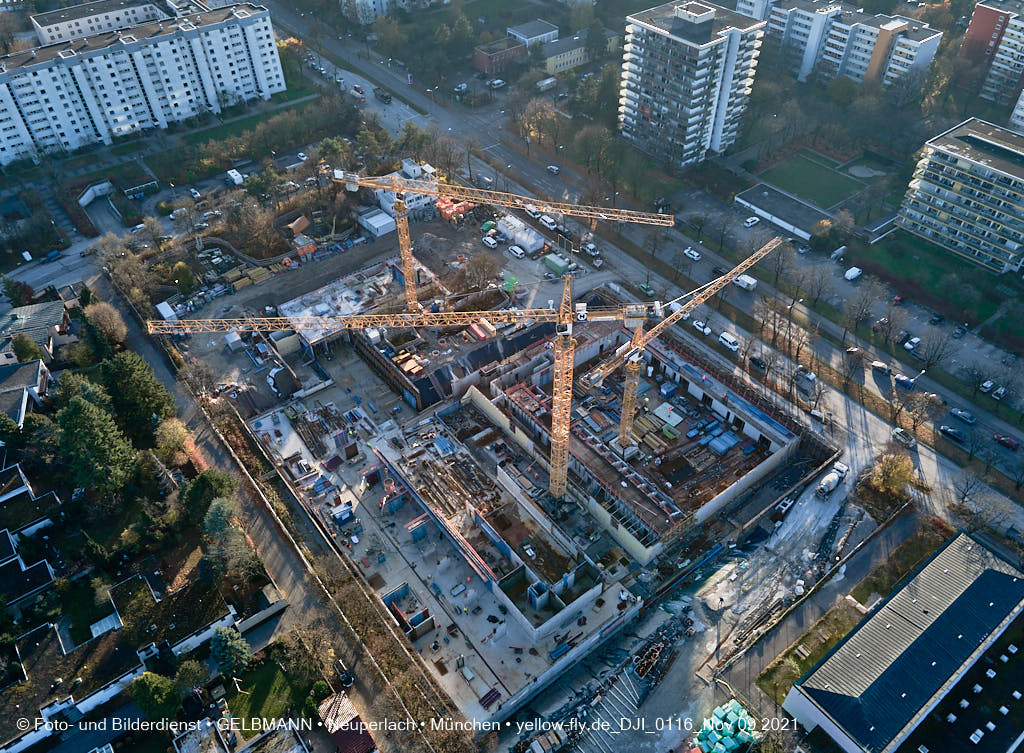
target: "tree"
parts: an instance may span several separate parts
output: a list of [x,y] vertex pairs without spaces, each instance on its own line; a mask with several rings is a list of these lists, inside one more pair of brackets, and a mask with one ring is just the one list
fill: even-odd
[[953,486],[955,492],[957,502],[963,505],[968,503],[974,495],[977,492],[984,487],[984,482],[981,477],[969,470],[964,470],[954,479]]
[[175,415],[175,402],[170,392],[156,378],[152,368],[135,352],[125,350],[103,365],[104,382],[111,397],[114,412],[129,435],[139,441],[150,441],[158,421]]
[[[18,307],[30,304],[35,296],[35,292],[33,288],[26,283],[20,281],[16,281],[4,274],[2,278],[4,296],[8,298],[13,306]],[[6,18],[6,14],[0,14],[0,19]]]
[[[781,278],[785,275],[792,269],[796,262],[794,250],[790,244],[783,244],[764,260],[773,280],[773,285],[777,287]],[[751,249],[751,253],[762,246],[764,242],[764,238],[759,234],[752,238],[754,245]]]
[[832,80],[826,87],[827,96],[831,101],[840,106],[844,107],[848,105],[853,101],[857,94],[857,85],[853,80],[846,76],[841,75]]
[[79,396],[75,396],[57,413],[57,425],[59,429],[59,454],[68,466],[74,483],[78,486],[92,487],[102,494],[120,490],[130,476],[135,457],[133,448],[117,426],[110,414]]
[[604,30],[603,25],[600,20],[594,19],[587,29],[587,35],[584,44],[584,51],[586,56],[590,62],[600,61],[607,55],[608,47],[608,42],[604,34]]
[[143,218],[142,222],[143,228],[138,232],[138,236],[149,242],[154,249],[161,250],[161,239],[166,233],[160,220],[155,217],[148,216]]
[[213,500],[220,497],[231,497],[237,491],[238,483],[233,477],[214,469],[208,469],[199,474],[182,488],[179,497],[184,508],[186,516],[194,523],[203,520]]
[[952,331],[933,328],[923,336],[915,351],[922,359],[924,368],[929,369],[945,361],[952,351]]
[[205,535],[213,541],[217,541],[231,528],[235,526],[234,519],[236,511],[230,500],[223,498],[217,498],[212,501],[205,516],[203,528]]
[[238,631],[232,627],[217,627],[211,641],[211,654],[219,669],[228,677],[239,676],[248,666],[251,659],[251,650],[249,645]]
[[16,46],[15,32],[18,32],[18,24],[16,20],[16,14],[10,12],[0,13],[0,54],[5,55],[15,50]]
[[15,335],[12,341],[12,349],[16,357],[19,362],[27,362],[42,358],[42,354],[38,345],[26,334],[22,332]]
[[146,718],[152,721],[165,720],[172,720],[176,717],[181,704],[181,696],[174,682],[166,677],[152,672],[146,671],[139,677],[133,680],[129,688],[130,693]]
[[493,255],[486,252],[478,252],[465,263],[465,277],[467,286],[471,289],[484,289],[499,273],[502,265],[500,261]]
[[108,412],[112,411],[110,398],[103,386],[92,381],[81,374],[69,371],[63,371],[57,383],[56,396],[56,402],[59,407],[66,407],[73,397],[79,396],[103,410]]
[[183,465],[187,460],[186,448],[190,436],[188,430],[182,421],[173,417],[162,421],[156,430],[154,440],[154,452],[159,460],[169,466],[175,467]]
[[125,341],[127,334],[127,327],[119,311],[109,303],[100,301],[86,306],[83,313],[89,320],[111,344],[119,344]]
[[16,421],[3,412],[0,416],[0,442],[6,450],[19,450],[23,447],[24,439],[21,430]]
[[809,270],[809,274],[804,279],[804,292],[810,306],[815,306],[821,299],[830,295],[833,289],[831,274],[822,264]]
[[899,494],[913,479],[914,468],[912,460],[908,454],[895,447],[890,445],[877,459],[871,475],[871,481],[875,488],[881,491],[892,494]]
[[869,277],[859,286],[855,294],[844,302],[843,309],[843,321],[844,329],[842,341],[844,343],[849,330],[856,327],[870,317],[874,304],[880,299],[883,289],[877,278]]
[[194,660],[186,660],[180,664],[175,674],[173,682],[180,694],[186,694],[194,688],[200,688],[204,686],[209,678],[209,673],[205,666],[199,662]]

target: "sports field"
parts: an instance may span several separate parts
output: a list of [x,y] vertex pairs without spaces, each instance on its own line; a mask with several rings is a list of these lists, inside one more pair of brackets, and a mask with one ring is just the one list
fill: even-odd
[[827,209],[850,197],[864,186],[861,182],[839,172],[818,162],[804,154],[799,153],[762,172],[759,177],[765,182],[823,209]]

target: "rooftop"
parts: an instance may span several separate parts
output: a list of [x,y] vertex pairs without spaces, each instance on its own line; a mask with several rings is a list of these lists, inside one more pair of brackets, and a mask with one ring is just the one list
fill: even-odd
[[983,647],[996,639],[1024,609],[1024,574],[963,532],[953,538],[904,585],[872,612],[806,676],[794,686],[866,750],[882,750],[908,727],[918,724],[917,714],[944,694],[943,686],[964,669],[975,664]]
[[350,699],[343,692],[325,699],[320,703],[318,711],[326,730],[340,753],[369,753],[376,748],[375,742],[363,725]]
[[254,739],[242,748],[238,749],[235,753],[307,753],[307,749],[295,730],[283,728],[269,729]]
[[[233,18],[243,18],[249,15],[266,12],[265,7],[249,3],[240,3],[169,20],[148,22],[123,30],[115,30],[77,39],[15,52],[0,56],[0,73],[11,73],[49,63],[56,59],[67,59],[101,51],[116,45],[124,45],[136,42],[170,38],[182,31],[192,31],[202,27],[215,25]],[[63,308],[63,302],[57,302]]]
[[547,34],[559,31],[557,26],[541,19],[535,19],[535,20],[507,28],[508,33],[513,34],[520,35],[528,39],[530,39]]
[[28,362],[13,363],[0,365],[0,393],[15,391],[20,391],[25,388],[34,388],[38,386],[45,366],[39,358]]
[[29,488],[25,487],[16,494],[0,502],[0,528],[6,528],[16,533],[59,512],[60,502],[55,493],[51,492],[36,497]]
[[764,26],[765,22],[745,15],[716,4],[702,1],[703,2],[670,2],[627,16],[627,23],[637,23],[654,28],[685,42],[701,45],[709,42],[716,36],[727,29],[752,30]]
[[[585,45],[590,30],[585,28],[568,37],[564,37],[550,42],[544,43],[542,48],[544,56],[548,58],[581,48]],[[606,41],[618,36],[617,33],[609,29],[603,29],[603,34]]]
[[[18,307],[12,309],[0,318],[0,350],[11,350],[11,340],[19,333],[25,333],[36,343],[41,346],[47,345],[51,328],[62,326],[65,315],[65,307],[63,302],[58,300]],[[0,58],[1,63],[5,58]]]
[[223,739],[217,726],[208,719],[206,719],[207,724],[202,724],[191,727],[173,740],[173,745],[176,753],[230,753],[230,750]]
[[21,734],[16,725],[17,720],[48,704],[72,696],[81,700],[140,666],[138,649],[167,639],[172,645],[229,613],[217,590],[198,580],[156,602],[145,580],[137,575],[111,588],[111,599],[122,624],[76,647],[65,647],[55,625],[45,623],[19,638],[16,645],[24,673],[24,681],[0,691],[0,743]]
[[100,14],[115,12],[122,9],[132,7],[141,8],[150,6],[157,10],[163,15],[167,15],[161,6],[160,0],[97,0],[93,1],[32,15],[32,19],[40,26],[47,26],[71,20],[82,19]]
[[791,223],[797,227],[809,233],[819,221],[830,218],[828,214],[800,200],[763,183],[760,183],[737,194],[736,200],[743,201],[763,210],[774,216],[779,217]]
[[971,118],[928,141],[927,145],[951,155],[965,159],[1003,173],[1017,180],[1024,180],[1024,134],[986,122],[977,118]]
[[6,605],[12,605],[41,590],[53,582],[53,573],[46,561],[44,560],[25,566],[17,559],[13,559],[0,567],[0,600]]
[[498,53],[519,47],[524,47],[524,42],[512,36],[496,39],[486,43],[478,45],[475,49],[479,50],[484,53],[490,55]]

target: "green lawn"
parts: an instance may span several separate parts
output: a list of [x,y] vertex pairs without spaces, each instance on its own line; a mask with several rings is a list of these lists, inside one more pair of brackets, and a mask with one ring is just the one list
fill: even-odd
[[910,537],[892,553],[887,561],[875,569],[850,592],[852,597],[863,604],[875,593],[883,597],[888,596],[899,582],[919,566],[938,549],[938,547],[954,533],[944,525],[933,523],[928,524]]
[[114,154],[119,155],[125,155],[132,154],[145,149],[147,144],[143,141],[131,141],[133,142],[120,143],[112,146],[110,151]]
[[[859,244],[851,245],[852,262],[891,283],[903,294],[935,308],[953,321],[967,321],[974,324],[984,320],[993,314],[1006,296],[996,291],[1000,278],[912,234],[899,230],[874,245]],[[959,278],[977,290],[974,302],[969,302],[966,297],[955,300],[939,283],[947,274]]]
[[503,17],[511,13],[515,13],[531,6],[531,4],[522,0],[474,0],[465,5],[465,13],[469,18],[499,16]]
[[[310,689],[296,686],[289,679],[277,663],[271,660],[266,660],[244,674],[240,679],[241,693],[236,690],[233,682],[225,684],[229,689],[226,697],[231,713],[236,717],[243,719],[275,719],[285,716],[291,709],[300,709]],[[255,731],[250,731],[249,736],[255,735]]]
[[822,208],[827,208],[837,204],[855,193],[863,187],[862,183],[811,160],[801,154],[797,154],[760,174],[762,180]]
[[275,115],[294,108],[303,108],[315,105],[315,102],[292,103],[292,104],[264,113],[259,113],[224,124],[186,134],[181,138],[188,144],[197,145],[213,140],[223,140],[238,135],[244,131],[251,130],[261,122]]
[[798,153],[801,157],[806,157],[812,160],[832,168],[838,167],[840,163],[834,159],[811,149],[807,148],[801,148]]
[[[857,613],[844,602],[840,602],[800,637],[798,641],[772,662],[758,677],[756,682],[763,691],[781,705],[793,683],[801,677],[816,664],[849,633],[858,622]],[[807,652],[806,658],[802,658],[798,652],[800,647]]]

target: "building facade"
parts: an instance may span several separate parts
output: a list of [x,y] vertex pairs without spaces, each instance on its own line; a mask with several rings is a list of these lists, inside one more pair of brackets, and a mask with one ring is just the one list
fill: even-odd
[[1024,135],[977,119],[970,119],[926,143],[900,210],[898,221],[905,230],[923,238],[958,256],[996,273],[1020,270],[1024,250]]
[[480,45],[475,48],[473,54],[473,66],[482,73],[489,75],[501,74],[508,66],[527,58],[527,47],[523,42],[516,38],[509,36]]
[[[582,29],[571,37],[566,37],[543,45],[542,50],[546,72],[551,76],[571,70],[590,61],[586,46],[589,33],[589,29]],[[620,45],[620,36],[611,30],[604,29],[605,49],[610,53],[614,52]]]
[[887,86],[912,70],[926,71],[933,59],[943,34],[921,22],[899,16],[869,15],[843,3],[808,0],[793,0],[775,5],[759,3],[755,0],[740,0],[740,4],[767,13],[769,43],[776,45],[800,81],[815,73],[829,80],[840,76],[846,76],[857,83],[879,80]]
[[975,7],[960,49],[961,57],[968,59],[984,72],[979,96],[1003,106],[1015,103],[1024,87],[1024,20],[1021,1],[982,0]]
[[246,101],[266,98],[286,88],[269,14],[264,6],[245,3],[165,21],[154,21],[120,31],[110,31],[0,57],[0,164],[53,152],[70,151],[95,142],[111,143],[117,138],[157,128]]
[[622,135],[639,149],[676,168],[701,161],[711,152],[721,152],[735,141],[754,78],[765,22],[705,2],[688,2],[683,4],[669,3],[627,17],[619,106],[619,127]]
[[41,46],[89,36],[115,30],[128,28],[153,21],[168,19],[173,16],[161,4],[147,0],[98,0],[92,2],[32,15],[31,21]]

